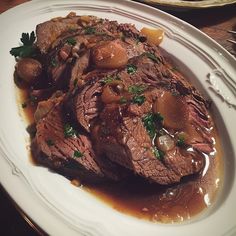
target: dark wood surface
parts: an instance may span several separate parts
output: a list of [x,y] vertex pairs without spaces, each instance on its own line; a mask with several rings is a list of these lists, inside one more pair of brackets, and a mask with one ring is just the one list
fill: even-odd
[[[176,16],[188,22],[204,32],[212,38],[214,39],[225,48],[233,55],[236,56],[236,45],[233,44],[227,41],[227,39],[236,40],[236,35],[233,35],[227,32],[229,30],[236,30],[236,4],[223,7],[206,9],[191,10],[185,11],[171,11],[165,8],[164,10],[171,14]],[[13,236],[38,236],[39,234],[35,229],[30,226],[22,216],[22,212],[18,209],[5,191],[0,184],[0,235]],[[28,0],[0,0],[0,13],[1,13],[17,5],[27,1]]]

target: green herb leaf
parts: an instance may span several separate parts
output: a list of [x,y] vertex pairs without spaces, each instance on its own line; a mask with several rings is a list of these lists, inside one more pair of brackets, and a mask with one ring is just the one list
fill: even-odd
[[143,104],[144,103],[146,99],[144,95],[135,95],[132,99],[132,103],[138,104],[139,106]]
[[106,84],[110,83],[115,79],[111,76],[107,76],[101,81]]
[[82,154],[79,150],[75,150],[77,151],[74,151],[73,157],[76,158],[84,157],[83,156],[83,152]]
[[112,77],[114,76],[107,76],[101,81],[105,84],[108,84],[113,82],[115,80],[119,80],[121,79],[117,76]]
[[10,54],[16,57],[28,57],[32,56],[35,52],[35,47],[34,49],[33,44],[36,38],[34,32],[33,30],[29,36],[29,33],[22,33],[22,35],[21,39],[20,39],[23,44],[22,46],[12,48],[10,51]]
[[58,64],[57,60],[55,59],[57,58],[52,58],[50,63],[51,63],[52,68],[53,67],[56,67]]
[[74,38],[68,38],[66,41],[68,44],[73,46],[76,45],[76,39]]
[[179,136],[179,137],[176,143],[177,146],[181,146],[180,147],[185,145],[185,140],[183,136]]
[[161,127],[163,119],[164,119],[161,115],[160,113],[148,113],[148,114],[144,116],[142,120],[144,124],[144,126],[148,132],[148,133],[152,139],[153,138],[154,138],[157,133],[157,129]]
[[127,103],[127,99],[125,97],[121,97],[120,100],[120,104],[124,104]]
[[158,63],[161,61],[157,58],[159,57],[156,57],[153,53],[147,52],[143,53],[150,59],[157,63]]
[[180,93],[177,91],[172,91],[171,95],[172,93],[172,95],[178,97],[176,96],[180,96]]
[[67,123],[67,124],[64,125],[64,135],[66,138],[75,137],[77,136],[77,132],[76,131],[71,125]]
[[163,160],[165,153],[162,151],[158,149],[156,148],[158,147],[153,147],[152,150],[156,158],[161,161]]
[[84,33],[89,35],[94,34],[95,34],[96,30],[94,27],[87,27],[84,29]]
[[34,31],[33,30],[29,36],[29,33],[22,33],[22,35],[21,39],[20,39],[24,46],[32,46],[36,38],[35,35]]
[[130,93],[137,95],[141,94],[147,89],[147,85],[131,85],[133,86],[129,86],[128,91]]
[[51,139],[47,139],[49,140],[46,140],[46,142],[48,146],[53,146],[54,144],[54,143]]
[[131,64],[130,64],[128,65],[127,66],[127,73],[131,75],[135,73],[137,71],[137,67],[135,65]]
[[77,77],[73,82],[73,86],[76,87],[78,82],[78,81]]

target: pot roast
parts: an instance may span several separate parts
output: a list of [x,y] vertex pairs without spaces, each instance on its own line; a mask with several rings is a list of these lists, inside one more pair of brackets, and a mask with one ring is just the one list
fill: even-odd
[[198,90],[190,84],[162,54],[159,47],[151,42],[148,35],[144,35],[131,24],[119,24],[115,21],[110,21],[91,16],[80,16],[70,13],[66,18],[56,18],[38,25],[36,29],[36,36],[37,40],[34,46],[39,54],[34,57],[42,64],[43,69],[42,76],[37,79],[47,81],[47,86],[37,85],[42,83],[38,82],[32,85],[32,94],[37,94],[37,109],[35,114],[36,132],[32,142],[32,152],[38,162],[69,177],[79,177],[85,181],[94,182],[105,180],[117,181],[135,174],[150,182],[165,185],[181,182],[182,177],[201,173],[205,165],[205,156],[214,152],[214,140],[211,133],[212,121],[208,111],[210,103],[202,97]]

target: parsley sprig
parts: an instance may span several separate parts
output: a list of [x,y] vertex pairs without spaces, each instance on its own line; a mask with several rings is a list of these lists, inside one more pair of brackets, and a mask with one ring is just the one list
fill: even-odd
[[75,136],[77,136],[77,132],[76,131],[71,125],[67,123],[67,124],[64,125],[64,134],[65,138],[77,137]]
[[10,51],[10,54],[15,57],[28,57],[32,56],[35,52],[35,48],[33,46],[34,42],[36,38],[33,30],[30,34],[28,33],[22,33],[22,35],[20,41],[24,44],[21,46],[12,48]]
[[148,133],[152,139],[153,138],[154,138],[157,133],[158,129],[157,130],[158,126],[161,126],[164,118],[163,117],[160,113],[148,113],[148,114],[144,116],[142,120],[144,124],[144,126],[148,132]]
[[128,92],[136,95],[142,94],[147,88],[147,85],[142,84],[140,85],[132,85],[128,87]]

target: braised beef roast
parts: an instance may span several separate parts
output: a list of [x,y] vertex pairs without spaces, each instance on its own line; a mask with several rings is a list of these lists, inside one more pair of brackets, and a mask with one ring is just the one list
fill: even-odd
[[[38,162],[64,174],[69,177],[79,177],[88,181],[96,182],[105,179],[118,181],[131,175],[137,175],[151,182],[165,185],[180,182],[182,177],[200,173],[205,165],[205,155],[211,154],[214,150],[214,144],[211,132],[212,122],[208,113],[209,103],[200,94],[161,54],[159,47],[151,42],[131,24],[123,24],[90,16],[77,16],[72,13],[64,18],[56,18],[38,25],[36,29],[37,40],[36,45],[40,52],[38,59],[42,64],[47,76],[50,86],[42,89],[47,91],[47,95],[42,98],[36,113],[36,134],[32,144],[32,151]],[[41,93],[33,85],[33,93]]]

